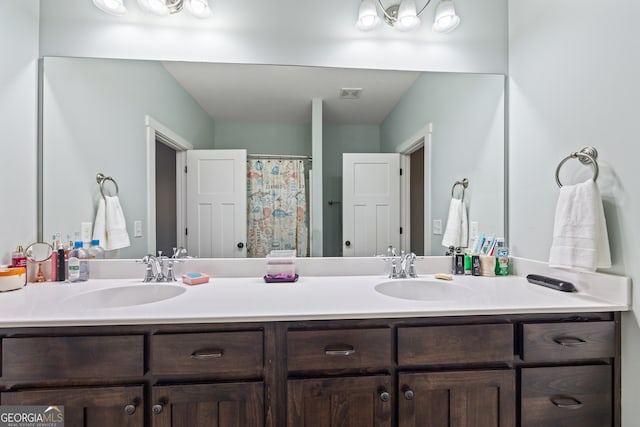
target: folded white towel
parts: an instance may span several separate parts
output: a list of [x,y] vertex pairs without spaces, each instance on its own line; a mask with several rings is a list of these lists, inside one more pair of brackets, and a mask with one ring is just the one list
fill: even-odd
[[611,268],[611,260],[607,229],[601,197],[596,183],[591,178],[583,183],[572,185],[565,185],[561,187],[556,208],[553,238],[549,259],[549,266],[557,268],[573,268],[592,272],[599,268]]
[[105,196],[104,199],[100,199],[94,224],[94,228],[93,239],[99,239],[102,247],[106,250],[113,250],[128,247],[130,246],[130,241],[128,233],[126,229],[126,222],[121,205],[117,196]]
[[442,246],[447,247],[451,246],[464,248],[468,247],[468,228],[466,207],[461,199],[452,198],[450,204],[449,212],[446,226],[442,241]]

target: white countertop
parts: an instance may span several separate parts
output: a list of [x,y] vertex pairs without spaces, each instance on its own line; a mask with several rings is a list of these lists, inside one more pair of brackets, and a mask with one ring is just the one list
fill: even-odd
[[[375,285],[391,280],[382,275],[316,276],[303,276],[295,283],[266,284],[261,277],[213,277],[208,284],[189,286],[178,282],[160,285],[185,287],[186,292],[163,301],[125,307],[105,308],[92,308],[74,301],[73,296],[105,288],[131,286],[149,287],[138,279],[94,279],[81,283],[57,283],[29,284],[23,289],[0,294],[0,327],[155,324],[162,323],[211,323],[301,320],[388,318],[535,313],[552,313],[624,311],[629,309],[630,280],[624,277],[599,274],[577,275],[569,277],[579,290],[575,293],[560,292],[528,283],[521,272],[522,276],[491,277],[454,276],[453,281],[438,281],[443,287],[457,287],[460,291],[450,298],[426,300],[411,300],[387,296],[375,291]],[[542,275],[542,266],[527,263],[525,270]],[[436,280],[431,272],[412,280]],[[520,261],[514,270],[523,270],[526,261]]]

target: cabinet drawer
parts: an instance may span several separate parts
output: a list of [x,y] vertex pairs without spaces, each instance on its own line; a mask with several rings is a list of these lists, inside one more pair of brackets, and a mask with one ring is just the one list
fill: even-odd
[[611,367],[607,365],[598,366],[582,366],[539,368],[523,368],[521,374],[521,427],[528,427],[568,426],[595,427],[612,426],[612,376]]
[[560,361],[595,358],[610,358],[615,356],[615,322],[582,322],[578,323],[523,324],[522,360],[527,361]]
[[398,364],[405,365],[451,364],[493,362],[507,362],[513,360],[514,352],[514,343],[513,324],[488,324],[486,325],[438,326],[420,327],[404,327],[398,329]]
[[240,375],[248,377],[257,377],[262,375],[263,369],[263,331],[243,331],[241,332],[223,332],[157,335],[151,336],[150,353],[150,369],[153,374],[160,375],[189,374],[217,374]]
[[2,377],[18,381],[36,380],[40,381],[49,380],[116,378],[139,376],[144,375],[144,344],[143,335],[137,336],[77,336],[2,338]]
[[391,361],[391,339],[390,329],[384,328],[377,329],[322,330],[302,331],[288,331],[288,371],[329,370],[354,369],[366,369],[371,370],[388,369]]

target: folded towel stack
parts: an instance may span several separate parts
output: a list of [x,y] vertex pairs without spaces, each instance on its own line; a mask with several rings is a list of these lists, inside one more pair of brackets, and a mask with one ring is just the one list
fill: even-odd
[[451,198],[449,212],[445,232],[442,241],[442,246],[449,248],[451,246],[464,248],[468,247],[468,224],[466,208],[462,199]]
[[130,241],[128,233],[126,229],[126,221],[118,196],[106,196],[100,199],[94,224],[93,240],[99,240],[105,251],[123,248],[130,246]]
[[607,268],[611,267],[610,251],[603,206],[601,198],[597,185],[594,180],[590,179],[583,183],[572,185],[565,185],[561,187],[556,208],[553,238],[549,259],[549,266],[557,268],[572,268],[592,272],[599,268]]

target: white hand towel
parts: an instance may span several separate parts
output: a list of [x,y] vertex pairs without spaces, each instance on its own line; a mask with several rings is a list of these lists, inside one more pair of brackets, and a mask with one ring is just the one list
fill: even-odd
[[450,204],[449,212],[446,226],[442,241],[442,246],[447,247],[451,246],[464,248],[468,247],[468,228],[466,207],[461,199],[452,198]]
[[99,240],[101,247],[106,248],[106,217],[105,202],[103,198],[100,198],[98,206],[94,223],[93,240]]
[[113,250],[131,246],[128,233],[126,229],[126,222],[121,205],[117,196],[105,196],[106,214],[106,244],[104,247],[105,250]]
[[556,208],[553,238],[549,259],[549,266],[557,268],[573,268],[592,272],[599,268],[607,268],[611,267],[610,251],[603,206],[597,185],[591,178],[583,183],[572,185],[565,185],[561,187]]

